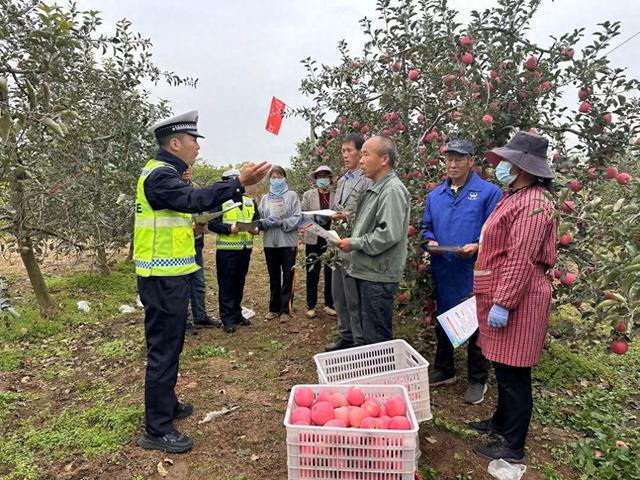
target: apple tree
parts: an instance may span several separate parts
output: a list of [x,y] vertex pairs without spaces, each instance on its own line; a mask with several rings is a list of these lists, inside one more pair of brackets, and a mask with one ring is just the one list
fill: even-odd
[[[378,0],[375,20],[364,18],[360,22],[366,41],[362,53],[353,55],[344,40],[337,45],[342,59],[338,65],[321,65],[309,57],[303,61],[307,74],[301,83],[301,91],[312,100],[295,112],[310,123],[313,134],[300,144],[293,164],[301,179],[319,162],[339,169],[341,140],[348,132],[389,135],[396,141],[401,158],[396,170],[412,194],[411,243],[401,300],[409,303],[403,308],[430,321],[434,306],[429,284],[428,261],[422,252],[418,233],[425,195],[443,179],[442,148],[451,137],[472,138],[479,152],[476,171],[486,178],[493,179],[490,167],[482,159],[482,152],[506,142],[517,129],[545,135],[550,141],[550,159],[555,171],[560,234],[572,236],[568,247],[561,246],[555,297],[557,302],[574,303],[582,320],[574,335],[611,332],[614,326],[622,337],[640,328],[638,284],[640,268],[638,226],[638,137],[640,133],[640,102],[637,96],[639,80],[627,78],[623,69],[612,67],[606,53],[620,34],[620,22],[603,21],[590,37],[582,28],[554,36],[542,45],[528,39],[528,30],[540,2],[499,0],[494,8],[473,12],[467,26],[456,22],[457,13],[439,0]],[[606,167],[619,168],[615,175]]]

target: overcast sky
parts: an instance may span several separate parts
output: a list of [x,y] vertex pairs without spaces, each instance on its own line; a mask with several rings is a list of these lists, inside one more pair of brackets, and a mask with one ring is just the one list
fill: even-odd
[[[134,29],[153,41],[153,59],[160,68],[199,78],[198,88],[158,86],[152,90],[153,97],[168,99],[176,114],[195,109],[200,111],[199,131],[207,137],[201,141],[201,156],[210,163],[218,165],[264,159],[277,164],[288,165],[296,143],[308,134],[310,128],[302,119],[286,118],[278,137],[266,132],[265,126],[270,100],[275,95],[293,108],[310,102],[297,91],[304,72],[300,60],[309,56],[323,63],[336,64],[339,60],[336,47],[339,39],[346,39],[355,55],[361,52],[364,40],[358,20],[366,16],[376,19],[375,0],[136,0],[77,0],[78,8],[100,10],[107,30],[123,17],[132,20]],[[636,0],[546,0],[534,19],[530,39],[543,44],[550,43],[548,36],[567,32],[578,26],[585,26],[590,33],[603,20],[622,20],[622,35],[613,41],[614,46],[640,31],[640,2]],[[611,55],[614,65],[628,68],[630,77],[640,78],[640,34]],[[449,0],[450,6],[461,12],[459,21],[466,24],[469,9],[483,9],[496,5],[494,0]]]

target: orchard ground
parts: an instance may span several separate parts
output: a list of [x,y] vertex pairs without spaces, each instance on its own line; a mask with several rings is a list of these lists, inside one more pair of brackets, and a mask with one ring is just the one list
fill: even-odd
[[[335,319],[323,315],[311,320],[304,317],[304,273],[298,273],[296,281],[296,313],[290,323],[264,322],[268,293],[268,281],[261,247],[256,247],[243,303],[257,312],[253,325],[230,336],[215,328],[186,339],[177,391],[196,406],[193,417],[177,422],[180,429],[194,438],[195,448],[186,455],[169,455],[140,449],[134,444],[143,426],[143,385],[145,356],[142,309],[132,314],[119,314],[119,304],[135,305],[136,292],[132,265],[123,262],[107,277],[89,271],[85,262],[47,260],[44,265],[51,291],[63,312],[57,321],[40,320],[27,279],[17,259],[0,264],[12,287],[12,293],[23,319],[0,325],[0,479],[160,479],[159,462],[168,479],[281,480],[287,478],[285,432],[282,423],[290,386],[317,381],[312,357],[335,335]],[[526,479],[640,479],[638,411],[640,407],[640,351],[634,345],[625,357],[609,354],[604,343],[583,344],[578,351],[568,344],[549,341],[541,365],[535,369],[535,412],[527,448],[528,468]],[[487,418],[497,397],[493,377],[484,404],[470,407],[462,401],[465,382],[431,390],[434,418],[420,427],[421,448],[420,469],[425,479],[488,479],[487,464],[472,453],[473,444],[487,440],[464,427],[469,420]],[[396,337],[406,339],[428,359],[433,359],[435,344],[433,329],[399,308],[394,325]],[[206,251],[209,313],[218,316],[213,245],[210,241]],[[554,326],[580,321],[576,310],[555,305]],[[199,424],[207,412],[236,406],[240,408],[206,423]],[[76,310],[77,300],[89,300],[92,309],[87,315]],[[464,378],[464,355],[458,355],[459,375]]]

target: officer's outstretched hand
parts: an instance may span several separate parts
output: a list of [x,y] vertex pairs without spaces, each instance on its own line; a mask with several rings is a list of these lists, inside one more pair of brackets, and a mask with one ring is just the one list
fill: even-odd
[[239,177],[240,184],[243,186],[252,185],[258,183],[268,172],[271,167],[271,164],[265,161],[255,164],[250,162],[242,167]]

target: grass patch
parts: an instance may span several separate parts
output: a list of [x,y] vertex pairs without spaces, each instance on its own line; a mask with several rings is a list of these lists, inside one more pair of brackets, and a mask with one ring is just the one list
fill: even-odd
[[0,473],[6,467],[10,473],[0,476],[0,480],[33,480],[41,478],[40,465],[48,465],[53,461],[73,458],[80,454],[86,458],[91,458],[97,455],[116,452],[130,442],[131,437],[142,420],[143,411],[142,407],[118,406],[99,404],[83,411],[71,408],[50,420],[42,427],[37,430],[27,425],[13,437],[0,443]]
[[131,343],[119,339],[106,342],[101,344],[96,347],[96,354],[103,359],[112,360],[123,360],[121,359],[132,360],[138,356],[139,351],[139,347],[134,347]]
[[9,350],[2,350],[0,353],[0,372],[10,372],[18,370],[21,368],[23,360],[23,354]]
[[474,431],[459,424],[450,421],[437,415],[438,414],[433,414],[433,425],[436,427],[454,434],[459,437],[464,439],[477,438],[478,434]]
[[[640,443],[640,431],[637,416],[640,386],[640,378],[637,373],[640,368],[640,353],[635,348],[622,357],[605,353],[603,349],[569,352],[563,344],[552,344],[551,348],[544,354],[540,366],[534,370],[535,385],[534,390],[540,392],[534,403],[536,421],[542,424],[577,432],[582,439],[551,450],[554,458],[580,472],[583,478],[596,478],[600,480],[640,479],[640,457],[637,453],[637,448]],[[546,476],[551,479],[559,477]]]
[[274,352],[282,350],[287,349],[289,345],[274,339],[269,339],[263,334],[258,331],[255,335],[256,339],[256,349],[267,352]]

